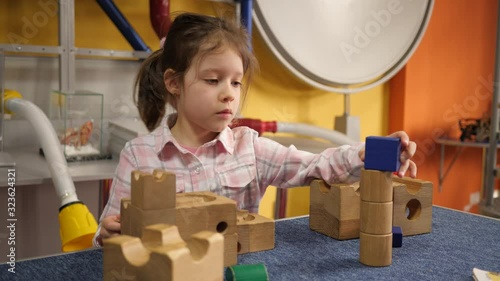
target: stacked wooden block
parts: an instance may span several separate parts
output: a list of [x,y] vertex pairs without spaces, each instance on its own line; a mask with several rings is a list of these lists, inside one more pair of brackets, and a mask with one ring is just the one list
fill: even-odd
[[[359,189],[358,185],[337,184],[329,185],[321,180],[315,180],[311,183],[310,192],[310,228],[313,230],[338,240],[342,240],[359,238],[360,224],[360,205],[361,203]],[[417,179],[393,177],[393,226],[400,226],[404,236],[408,236],[420,234],[430,233],[432,229],[432,202],[433,186],[432,182]]]
[[175,225],[176,223],[176,184],[176,179],[174,174],[159,170],[155,170],[152,174],[148,174],[137,171],[133,171],[131,175],[131,198],[122,199],[120,212],[121,216],[121,233],[129,236],[141,237],[144,227],[149,225],[161,223]]
[[176,193],[176,185],[175,174],[160,170],[154,170],[152,174],[136,171],[132,172],[131,179],[131,198],[124,198],[121,202],[121,234],[139,237],[143,237],[145,226],[160,224],[176,225],[181,238],[188,241],[194,234],[204,231],[209,231],[223,235],[224,251],[224,266],[237,265],[237,254],[241,253],[261,251],[274,248],[274,220],[268,219],[257,214],[250,214],[246,211],[240,211],[237,216],[236,202],[227,198],[210,192]]
[[[369,137],[367,141],[365,165],[366,170],[362,171],[362,179],[360,188],[356,185],[339,184],[327,185],[324,181],[316,180],[311,183],[310,194],[310,228],[333,238],[340,240],[356,238],[360,237],[360,261],[380,266],[390,264],[389,258],[389,236],[392,237],[392,226],[400,226],[404,236],[427,233],[431,232],[432,224],[432,194],[433,186],[431,182],[416,179],[392,177],[391,172],[383,170],[399,170],[398,162],[400,147],[397,139],[375,138]],[[372,258],[361,253],[372,253],[372,244],[382,249],[375,263],[369,262]],[[382,147],[378,143],[375,147],[371,147],[372,141],[383,143]],[[379,242],[374,242],[377,238]]]
[[360,209],[360,262],[366,265],[373,266],[386,266],[392,264],[392,218],[393,206],[392,173],[374,170],[363,170],[360,183],[361,196]]
[[191,235],[204,230],[220,233],[224,236],[224,265],[229,266],[237,263],[237,246],[238,238],[236,222],[236,203],[228,198],[209,192],[187,193],[176,194],[176,187],[175,174],[160,170],[156,170],[151,174],[136,171],[132,172],[131,199],[121,199],[121,216],[122,234],[140,237],[145,226],[161,223],[177,225],[180,234],[183,239],[189,239]]

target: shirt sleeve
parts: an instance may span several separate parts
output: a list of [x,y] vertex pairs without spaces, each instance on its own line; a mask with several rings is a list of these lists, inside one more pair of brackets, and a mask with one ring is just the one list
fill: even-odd
[[93,245],[96,247],[100,247],[98,240],[100,234],[101,224],[102,220],[106,217],[120,214],[121,199],[130,197],[131,187],[131,174],[133,170],[137,170],[138,165],[135,156],[132,151],[130,143],[127,143],[120,155],[120,159],[113,180],[108,201],[101,215],[98,228],[93,239]]
[[297,150],[294,146],[286,147],[270,139],[260,137],[255,139],[254,144],[256,157],[257,167],[260,177],[260,186],[265,187],[272,185],[283,188],[309,185],[312,180],[317,179],[322,179],[329,184],[338,183],[351,183],[360,180],[361,168],[365,165],[359,156],[359,151],[364,148],[364,143],[359,143],[351,146],[347,145],[331,148],[329,148],[318,154],[309,153],[305,151]]

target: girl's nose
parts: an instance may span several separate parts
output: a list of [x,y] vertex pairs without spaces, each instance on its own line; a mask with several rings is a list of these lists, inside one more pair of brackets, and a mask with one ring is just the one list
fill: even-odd
[[235,98],[235,89],[230,85],[226,85],[221,91],[221,95],[220,99],[224,102],[230,102],[234,100]]

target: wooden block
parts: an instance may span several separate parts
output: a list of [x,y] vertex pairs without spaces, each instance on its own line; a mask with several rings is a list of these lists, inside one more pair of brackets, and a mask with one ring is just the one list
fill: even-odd
[[183,193],[177,194],[176,219],[176,223],[183,238],[203,230],[218,232],[224,235],[237,233],[236,218],[236,202],[228,198],[209,192],[193,192],[189,193]]
[[[391,172],[378,171],[374,170],[362,170],[360,185],[361,200],[360,225],[360,244],[359,259],[361,263],[370,266],[389,266],[392,262],[392,205],[393,193]],[[370,233],[364,232],[366,230]]]
[[133,205],[142,210],[153,210],[160,209],[175,208],[176,181],[175,174],[161,170],[154,170],[152,174],[145,173],[140,171],[133,171],[131,178],[131,201]]
[[132,222],[130,219],[129,213],[127,210],[131,203],[131,200],[127,198],[121,198],[120,214],[121,234],[125,234],[130,235],[132,231]]
[[365,148],[365,159],[364,161],[365,165],[365,169],[384,171],[390,171],[394,172],[399,170],[400,164],[401,142],[399,138],[383,137],[374,136],[366,137]]
[[377,235],[367,234],[360,231],[360,262],[366,265],[378,267],[391,265],[392,261],[392,233],[384,235]]
[[137,237],[141,237],[144,227],[151,225],[160,223],[167,224],[175,225],[176,221],[176,209],[168,209],[148,210],[144,210],[140,209],[132,204],[128,204],[125,209],[122,209],[121,220],[122,227],[121,232],[123,234]]
[[432,231],[432,204],[433,186],[432,182],[408,178],[400,178],[394,177],[394,200],[393,225],[400,226],[402,229],[404,236],[428,233]]
[[360,186],[361,200],[368,202],[376,202],[381,203],[393,201],[392,174],[391,172],[386,172],[374,170],[362,170],[361,177]]
[[344,184],[335,184],[331,186],[327,185],[323,180],[315,180],[311,183],[310,190],[310,210],[309,223],[310,229],[326,235],[333,238],[340,240],[350,239],[359,237],[360,217],[360,197],[356,187],[357,186]]
[[273,249],[275,245],[275,227],[274,220],[253,213],[249,214],[248,211],[238,211],[237,221],[238,239],[238,253],[241,254],[251,252],[255,252]]
[[239,234],[236,233],[232,234],[225,234],[224,237],[224,266],[227,267],[232,265],[236,265],[238,262],[237,258],[238,252],[238,235]]
[[197,232],[205,230],[221,233],[226,238],[225,243],[225,258],[224,265],[229,266],[237,263],[237,243],[236,206],[236,202],[228,198],[209,192],[192,192],[190,193],[183,193],[177,194],[176,207],[176,225],[178,226],[181,237],[185,239]]
[[393,202],[377,203],[361,201],[360,212],[360,231],[364,233],[371,234],[379,235],[392,233],[392,226]]
[[180,236],[176,226],[159,224],[151,226],[145,229],[142,239],[125,235],[115,236],[104,240],[103,268],[104,280],[138,280],[179,281],[183,280],[204,281],[223,281],[223,238],[221,234],[205,231],[194,234],[186,243]]

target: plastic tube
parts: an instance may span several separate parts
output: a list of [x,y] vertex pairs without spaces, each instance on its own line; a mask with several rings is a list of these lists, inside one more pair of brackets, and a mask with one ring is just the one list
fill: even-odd
[[150,51],[150,49],[138,34],[127,20],[116,6],[113,1],[109,0],[97,0],[97,2],[107,15],[112,21],[133,48],[137,51]]
[[250,43],[252,42],[251,38],[252,32],[252,22],[253,0],[241,0],[241,14],[240,12],[241,18],[241,22],[248,32]]
[[259,136],[264,132],[270,132],[275,133],[277,130],[277,123],[274,121],[270,121],[268,122],[257,119],[243,118],[242,118],[235,120],[235,121],[232,125],[232,127],[242,126],[246,126],[253,129],[258,132]]
[[64,206],[69,203],[78,201],[78,199],[73,181],[69,172],[66,160],[64,156],[56,133],[50,121],[41,109],[29,101],[18,98],[7,99],[5,104],[7,109],[24,117],[30,122],[39,140],[49,167],[57,194],[61,201],[61,206]]
[[301,135],[315,137],[327,140],[335,144],[340,145],[351,145],[357,142],[346,135],[334,130],[330,130],[315,126],[301,123],[295,123],[277,122],[277,132],[282,132],[299,134]]
[[150,0],[149,4],[150,10],[150,18],[151,24],[153,28],[159,39],[160,39],[166,36],[170,27],[171,23],[170,14],[170,0]]

